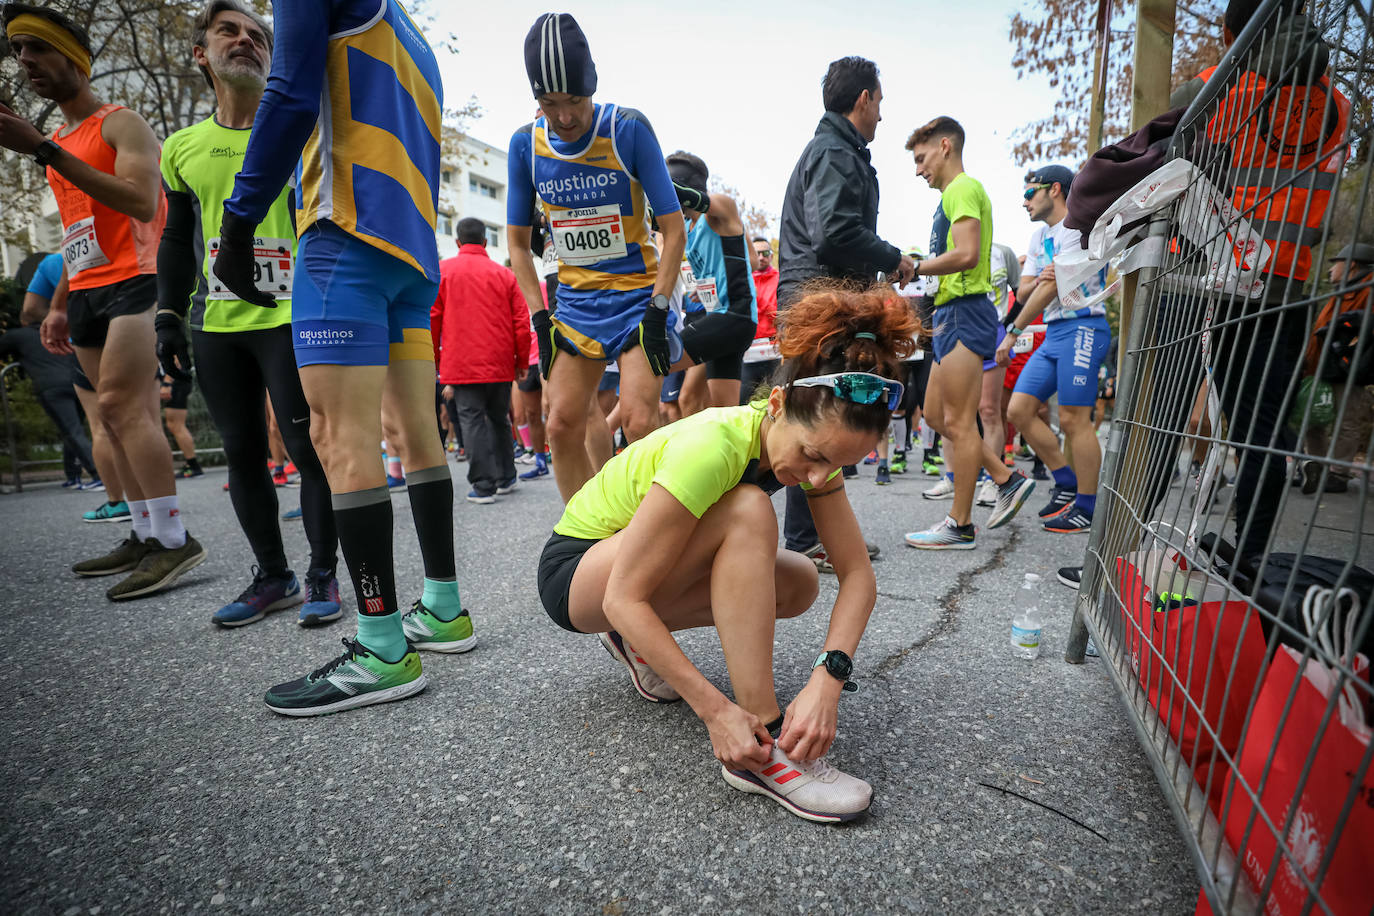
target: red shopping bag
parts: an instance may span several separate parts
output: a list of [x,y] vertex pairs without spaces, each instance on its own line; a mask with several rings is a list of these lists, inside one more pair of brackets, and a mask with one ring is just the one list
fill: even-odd
[[[1259,785],[1270,750],[1277,746],[1259,804],[1278,829],[1282,829],[1291,809],[1296,811],[1286,833],[1286,843],[1297,862],[1285,855],[1280,860],[1263,910],[1281,916],[1301,913],[1310,894],[1297,871],[1314,883],[1322,860],[1331,852],[1331,860],[1317,892],[1333,913],[1368,915],[1372,903],[1370,875],[1374,870],[1374,767],[1358,774],[1368,744],[1340,721],[1339,711],[1333,709],[1306,782],[1298,793],[1298,782],[1328,704],[1327,697],[1299,672],[1300,655],[1283,646],[1269,665],[1240,758],[1240,773],[1250,791],[1235,787],[1225,823],[1226,839],[1233,849],[1238,849],[1253,807],[1251,794]],[[1254,890],[1258,893],[1274,863],[1277,847],[1274,831],[1256,814],[1241,861]],[[1339,836],[1333,835],[1335,824],[1352,791],[1357,795]],[[1300,681],[1287,719],[1279,721],[1295,679]]]
[[[1208,802],[1217,811],[1225,779],[1220,775],[1207,784],[1218,736],[1222,748],[1233,754],[1238,748],[1249,702],[1263,669],[1265,649],[1258,613],[1242,600],[1212,601],[1164,611],[1154,611],[1152,593],[1129,557],[1118,559],[1117,569],[1127,631],[1127,648],[1137,677],[1186,763],[1193,766],[1195,779],[1208,793]],[[1217,757],[1219,773],[1225,771],[1226,760]]]

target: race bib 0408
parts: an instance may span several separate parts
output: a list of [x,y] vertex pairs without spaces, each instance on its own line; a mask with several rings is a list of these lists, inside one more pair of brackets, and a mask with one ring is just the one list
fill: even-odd
[[[254,242],[254,285],[259,292],[268,293],[278,298],[288,298],[291,292],[294,261],[293,240],[281,238],[255,237]],[[240,298],[222,284],[212,269],[218,256],[220,239],[216,237],[208,240],[209,252],[208,274],[210,287],[206,298],[210,300],[234,300]]]
[[68,277],[73,278],[85,270],[109,264],[109,260],[100,247],[95,231],[93,216],[76,221],[65,230],[62,246],[63,259]]
[[551,229],[559,260],[570,266],[585,266],[626,256],[627,250],[619,205],[607,205],[597,207],[553,212],[550,219]]

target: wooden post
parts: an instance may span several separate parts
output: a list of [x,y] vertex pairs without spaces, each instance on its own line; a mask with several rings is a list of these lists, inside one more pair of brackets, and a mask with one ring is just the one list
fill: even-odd
[[1105,103],[1110,40],[1111,0],[1099,0],[1096,22],[1098,50],[1092,93],[1088,139],[1089,156],[1103,145],[1103,124],[1105,117]]

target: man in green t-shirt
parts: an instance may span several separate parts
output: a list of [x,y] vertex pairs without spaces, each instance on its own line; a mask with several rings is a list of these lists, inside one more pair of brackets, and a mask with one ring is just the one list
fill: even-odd
[[993,227],[990,200],[981,183],[964,172],[962,157],[965,136],[963,128],[950,117],[939,117],[913,132],[904,147],[912,152],[918,174],[942,194],[934,216],[929,257],[916,263],[916,275],[938,277],[938,291],[934,299],[933,338],[934,360],[923,407],[929,424],[944,437],[954,488],[954,504],[949,515],[930,529],[905,535],[908,545],[923,549],[973,549],[977,535],[970,516],[980,468],[984,468],[998,486],[998,496],[986,527],[994,529],[1011,521],[1034,489],[1034,482],[1018,471],[1009,471],[979,434],[977,414],[985,361],[995,358],[1000,320],[992,299],[991,256]]
[[[195,22],[193,57],[216,94],[216,114],[169,137],[163,147],[161,167],[169,214],[158,250],[158,357],[170,377],[189,379],[190,362],[186,331],[188,309],[200,388],[220,435],[229,468],[229,490],[236,514],[256,559],[253,580],[237,598],[214,613],[211,620],[222,626],[241,626],[262,619],[266,613],[300,605],[299,621],[303,627],[330,622],[342,616],[336,575],[337,543],[330,489],[309,434],[309,413],[293,354],[290,299],[296,242],[288,188],[284,188],[261,225],[256,245],[259,288],[276,295],[277,308],[264,309],[233,296],[212,274],[225,198],[232,193],[270,65],[272,36],[269,25],[237,0],[210,0]],[[270,395],[285,445],[301,476],[301,510],[311,554],[304,589],[287,562],[280,530],[276,492],[264,459],[269,448],[264,391]]]

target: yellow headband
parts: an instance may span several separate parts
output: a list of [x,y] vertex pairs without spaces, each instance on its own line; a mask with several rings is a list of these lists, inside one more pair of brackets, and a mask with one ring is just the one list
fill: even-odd
[[89,78],[91,71],[91,57],[89,52],[80,44],[72,33],[51,20],[29,13],[25,13],[17,16],[7,24],[7,36],[12,40],[16,34],[26,34],[42,40],[73,62],[81,72]]

